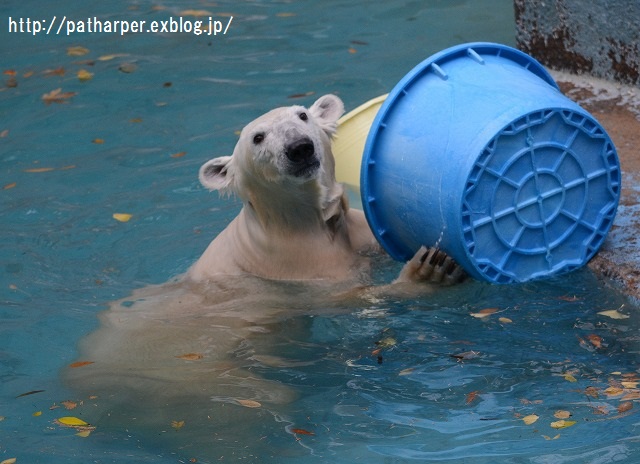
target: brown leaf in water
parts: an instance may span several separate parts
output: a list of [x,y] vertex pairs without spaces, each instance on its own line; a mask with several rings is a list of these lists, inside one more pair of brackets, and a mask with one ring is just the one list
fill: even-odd
[[42,95],[42,99],[45,104],[58,103],[67,103],[67,100],[78,94],[74,92],[62,92],[62,88],[58,88],[48,93]]
[[558,419],[568,419],[570,416],[571,418],[571,413],[569,411],[563,410],[559,410],[554,413],[554,417]]
[[314,95],[316,93],[313,91],[307,91],[309,92],[293,94],[288,96],[287,98],[290,99],[297,99],[306,97]]
[[47,77],[58,76],[64,76],[66,72],[64,68],[63,67],[59,67],[59,68],[52,69],[48,69],[42,72],[43,75]]
[[498,310],[498,308],[488,308],[480,310],[476,313],[471,313],[471,317],[472,316],[476,318],[484,318],[489,316],[492,314],[496,313]]
[[185,421],[183,420],[181,421],[173,421],[171,422],[171,426],[176,430],[178,430],[182,428],[185,424]]
[[480,392],[478,391],[473,391],[466,395],[465,405],[466,404],[468,405],[475,401],[478,397]]
[[236,399],[236,402],[241,405],[248,408],[260,408],[262,405],[258,402],[253,400],[243,399]]
[[602,348],[602,343],[603,341],[601,337],[595,334],[590,334],[586,336],[588,337],[587,338],[592,345],[596,348],[598,349]]
[[86,366],[95,363],[92,361],[80,361],[72,363],[68,366],[71,368],[78,368]]
[[171,155],[170,154],[171,158],[179,158],[184,156],[188,153],[184,151],[183,152],[179,152]]
[[307,435],[311,435],[311,436],[315,435],[315,433],[311,431],[306,431],[308,430],[297,428],[293,428],[295,429],[291,429],[291,432],[296,434]]
[[12,183],[4,185],[3,188],[3,190],[7,190],[16,187],[17,183],[16,182],[12,182]]
[[633,402],[627,401],[621,403],[620,404],[617,409],[618,413],[622,414],[623,413],[631,410],[632,408],[633,410]]
[[191,361],[195,361],[203,359],[203,355],[199,353],[187,353],[182,355],[181,355],[175,357],[182,360]]
[[49,172],[54,170],[56,168],[48,167],[44,167],[40,168],[32,168],[23,170],[23,172],[30,173],[36,173]]
[[68,400],[66,400],[59,403],[62,405],[68,410],[72,410],[76,408],[78,405],[76,402]]

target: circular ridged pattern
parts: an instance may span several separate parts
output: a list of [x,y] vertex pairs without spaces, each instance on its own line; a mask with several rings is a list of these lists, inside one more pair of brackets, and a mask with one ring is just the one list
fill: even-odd
[[[567,110],[546,110],[527,115],[511,124],[492,139],[478,158],[467,180],[461,211],[465,244],[477,267],[490,280],[503,283],[523,280],[534,268],[538,274],[548,274],[568,271],[581,265],[593,256],[603,241],[615,215],[619,197],[620,174],[615,149],[598,125],[586,116]],[[584,157],[586,146],[594,156]]]

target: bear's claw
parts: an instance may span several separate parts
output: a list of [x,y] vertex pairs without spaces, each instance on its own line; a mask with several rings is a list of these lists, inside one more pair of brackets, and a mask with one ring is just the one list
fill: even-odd
[[427,248],[423,246],[418,251],[411,260],[406,263],[401,272],[396,282],[425,282],[436,283],[444,286],[451,285],[461,282],[466,275],[463,269],[450,257],[447,254],[436,247]]

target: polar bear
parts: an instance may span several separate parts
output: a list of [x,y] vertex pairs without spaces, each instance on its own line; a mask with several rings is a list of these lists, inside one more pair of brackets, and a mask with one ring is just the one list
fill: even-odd
[[[202,165],[199,176],[204,187],[240,197],[244,205],[235,219],[217,236],[186,274],[166,284],[139,289],[100,314],[101,326],[80,342],[80,362],[65,371],[65,380],[84,401],[81,417],[101,430],[126,430],[151,441],[160,440],[163,446],[192,447],[212,456],[242,440],[255,445],[264,443],[260,437],[270,420],[286,424],[286,407],[297,396],[293,388],[255,372],[277,374],[279,368],[290,364],[269,352],[271,327],[285,322],[295,328],[298,316],[323,315],[363,309],[374,299],[366,300],[368,258],[380,250],[362,212],[350,208],[342,185],[336,182],[330,141],[344,106],[338,97],[326,94],[307,109],[298,105],[272,110],[247,125],[242,131],[232,156],[218,157]],[[460,279],[462,271],[449,257],[434,249],[421,249],[403,268],[397,280],[381,291],[393,293],[392,287],[430,288],[419,281],[453,283]],[[185,419],[192,430],[170,435],[165,430]],[[215,433],[217,448],[211,452],[211,438]]]
[[[199,173],[200,182],[211,190],[239,195],[243,203],[242,210],[229,226],[218,235],[188,273],[188,278],[198,281],[210,280],[223,275],[249,274],[269,279],[286,280],[327,279],[341,281],[357,277],[364,267],[363,255],[379,248],[362,211],[349,208],[344,188],[335,178],[335,162],[331,149],[331,137],[335,134],[337,120],[344,112],[343,102],[333,94],[320,97],[310,108],[295,106],[274,109],[248,124],[242,131],[232,156],[218,157],[204,164]],[[461,277],[462,271],[450,258],[438,251],[421,249],[402,271],[396,282],[430,280],[452,284]]]

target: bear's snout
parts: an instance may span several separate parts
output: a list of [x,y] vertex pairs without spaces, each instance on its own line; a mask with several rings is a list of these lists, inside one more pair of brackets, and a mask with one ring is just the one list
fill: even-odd
[[297,177],[309,177],[319,168],[320,163],[316,156],[315,147],[313,141],[306,137],[304,137],[288,144],[285,148],[285,155],[289,161],[288,172]]
[[291,161],[295,163],[302,163],[306,162],[310,160],[314,157],[315,152],[315,148],[313,143],[310,139],[305,137],[287,145],[285,151],[287,158]]

